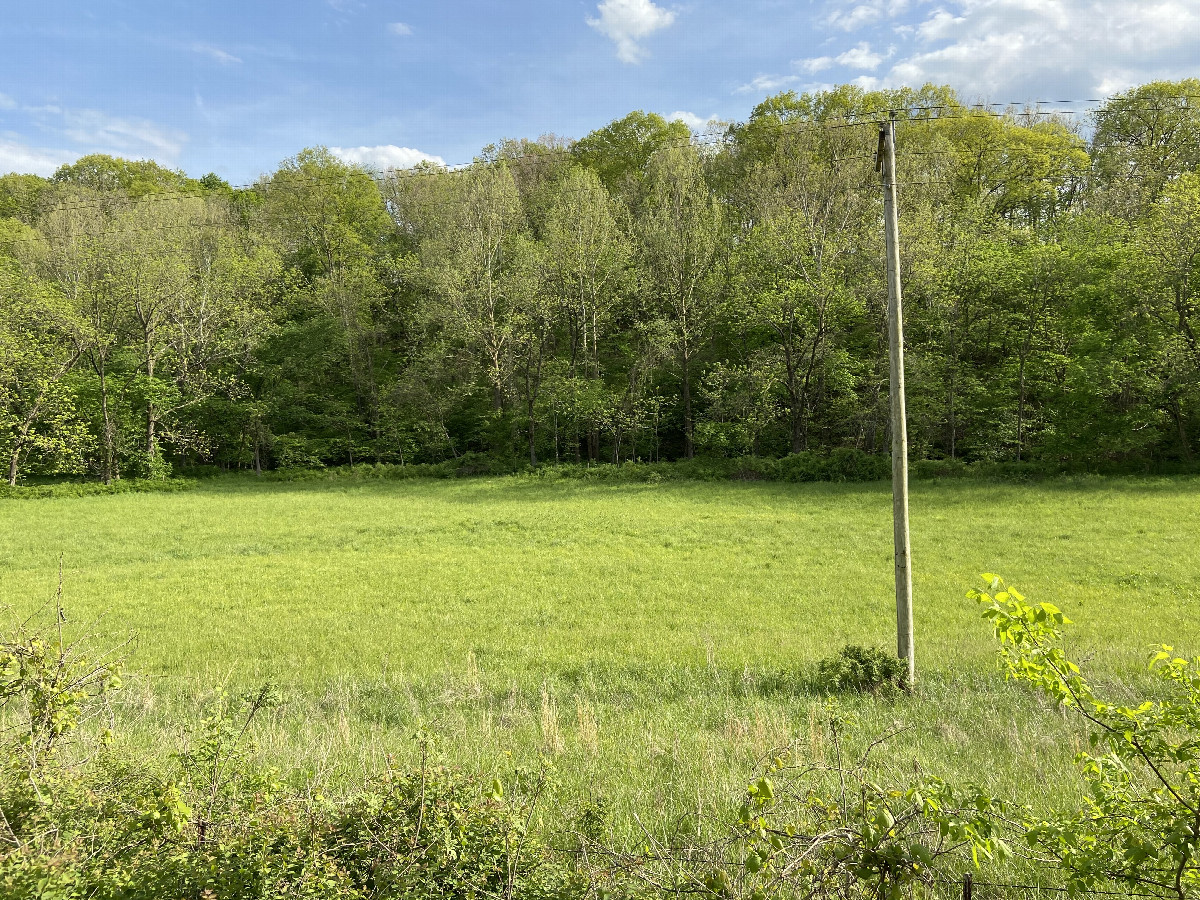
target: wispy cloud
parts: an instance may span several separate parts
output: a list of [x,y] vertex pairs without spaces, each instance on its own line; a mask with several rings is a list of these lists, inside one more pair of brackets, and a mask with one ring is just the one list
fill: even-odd
[[885,57],[877,52],[873,52],[868,42],[860,42],[859,44],[837,56],[835,61],[840,65],[858,69],[872,70],[878,67]]
[[639,42],[659,30],[670,26],[676,20],[675,12],[655,5],[651,0],[604,0],[597,6],[598,18],[586,18],[587,24],[613,41],[616,47],[618,60],[628,63],[637,63],[644,57],[646,52]]
[[767,94],[794,87],[800,83],[802,79],[798,76],[792,75],[759,75],[751,81],[736,88],[734,93],[760,93]]
[[821,56],[797,61],[793,64],[802,71],[811,74],[815,74],[830,68],[835,64],[834,58],[829,56]]
[[193,52],[210,57],[210,58],[223,65],[230,65],[243,63],[242,59],[226,51],[211,45],[200,43],[194,43],[191,48]]
[[61,165],[74,161],[79,155],[69,151],[41,148],[18,142],[0,139],[0,174],[9,173],[34,174],[45,177],[54,173]]
[[0,109],[15,109],[17,105],[16,101],[6,94],[0,93]]
[[[872,71],[893,54],[891,49],[886,55],[872,50],[868,42],[860,42],[855,46],[835,56],[827,55],[795,60],[791,64],[794,70],[810,76],[838,67]],[[787,89],[803,87],[804,90],[818,90],[823,89],[806,78],[795,74],[758,75],[752,81],[737,88],[735,93],[748,93],[771,94]],[[861,76],[855,83],[863,83]]]
[[394,22],[387,25],[387,31],[392,34],[398,36],[409,36],[413,34],[413,30],[411,26],[402,22]]
[[186,133],[175,130],[167,130],[145,120],[117,117],[95,110],[61,110],[63,135],[74,144],[86,148],[85,152],[106,152],[122,155],[148,156],[172,160],[177,156],[187,139]]
[[344,161],[374,169],[408,169],[424,161],[431,162],[439,166],[446,166],[445,160],[439,156],[422,152],[416,149],[391,145],[378,145],[347,148],[337,147],[330,147],[331,152]]
[[857,2],[844,2],[837,5],[828,17],[829,24],[846,31],[855,31],[865,26],[874,24],[882,20],[896,17],[907,10],[911,4],[909,0],[857,0]]
[[715,114],[705,117],[700,116],[688,111],[678,110],[666,116],[667,121],[681,121],[685,124],[693,131],[698,132],[702,131],[712,122],[719,121],[719,117]]

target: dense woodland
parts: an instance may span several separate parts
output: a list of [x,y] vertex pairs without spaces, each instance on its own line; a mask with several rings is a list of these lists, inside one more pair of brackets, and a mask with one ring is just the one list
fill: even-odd
[[505,141],[462,169],[368,172],[319,149],[305,150],[250,186],[235,189],[215,176],[193,179],[150,162],[89,155],[48,178],[15,174],[0,178],[0,450],[10,483],[38,474],[155,477],[184,467],[289,468],[365,462],[426,463],[478,452],[532,463],[758,455],[851,448],[886,454],[888,425],[882,194],[874,163],[879,119],[896,110],[911,439],[914,457],[1103,466],[1188,466],[1200,450],[1200,80],[1149,84],[1110,100],[1087,116],[965,106],[948,87],[870,93],[854,88],[768,98],[746,120],[694,135],[682,124],[638,111],[578,140]]

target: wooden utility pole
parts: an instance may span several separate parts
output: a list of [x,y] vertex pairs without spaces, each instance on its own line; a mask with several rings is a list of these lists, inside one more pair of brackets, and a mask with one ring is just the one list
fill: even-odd
[[887,262],[890,382],[895,578],[898,657],[907,664],[908,684],[915,684],[915,652],[910,554],[908,491],[908,451],[905,398],[903,320],[901,295],[895,149],[895,115],[894,111],[886,123],[881,123],[877,167],[881,174],[884,197],[885,230]]

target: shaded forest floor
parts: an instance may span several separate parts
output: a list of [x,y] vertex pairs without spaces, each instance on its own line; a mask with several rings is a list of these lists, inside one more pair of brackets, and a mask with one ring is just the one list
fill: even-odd
[[[893,641],[890,493],[887,484],[702,483],[616,484],[512,478],[350,482],[264,482],[233,476],[203,480],[195,490],[0,503],[0,602],[19,616],[53,597],[62,553],[69,628],[90,627],[111,644],[135,633],[129,652],[130,679],[116,712],[126,739],[172,750],[216,693],[275,683],[286,701],[255,725],[258,751],[293,774],[335,790],[391,757],[415,761],[418,730],[433,735],[441,759],[484,774],[553,758],[560,786],[552,800],[565,816],[597,795],[609,801],[618,830],[635,835],[638,821],[661,828],[697,812],[724,808],[738,796],[757,758],[783,743],[798,742],[817,758],[830,750],[819,736],[824,698],[811,681],[816,661],[851,643],[890,647]],[[999,793],[1047,803],[1074,795],[1074,726],[995,673],[991,633],[964,594],[983,570],[1001,573],[1033,600],[1057,603],[1073,620],[1073,651],[1096,680],[1129,697],[1142,687],[1146,655],[1162,641],[1200,653],[1200,478],[1090,478],[1009,484],[962,480],[913,483],[912,520],[920,688],[898,701],[848,697],[863,737],[903,722],[913,727],[888,745],[885,757],[898,766],[989,784]]]

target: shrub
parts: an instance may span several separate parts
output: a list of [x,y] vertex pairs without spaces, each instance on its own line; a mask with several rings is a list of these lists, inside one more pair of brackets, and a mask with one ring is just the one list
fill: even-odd
[[821,740],[837,763],[828,765],[812,759],[812,736],[771,752],[774,759],[762,761],[761,776],[748,785],[735,815],[708,820],[675,840],[647,841],[640,852],[613,854],[597,842],[585,856],[595,884],[614,887],[607,896],[736,898],[743,900],[802,898],[833,900],[900,900],[907,897],[938,896],[934,886],[959,876],[965,866],[1007,859],[1011,852],[1001,836],[1007,810],[1005,802],[978,787],[957,788],[936,778],[877,763],[871,755],[900,731],[854,740],[845,738],[854,721],[832,701],[826,704]]
[[169,478],[160,480],[136,479],[122,479],[106,485],[98,482],[65,482],[46,484],[24,485],[13,487],[0,483],[0,499],[47,499],[128,493],[155,492],[177,492],[193,489],[197,483],[194,479]]
[[1087,748],[1075,757],[1086,786],[1079,809],[1059,811],[1048,818],[1025,810],[1025,841],[1042,859],[1056,862],[1072,895],[1109,888],[1113,883],[1143,895],[1187,900],[1200,890],[1200,656],[1187,658],[1166,645],[1151,656],[1148,668],[1158,682],[1151,698],[1140,703],[1125,696],[1110,701],[1097,692],[1064,650],[1065,627],[1073,623],[1053,603],[1028,603],[1023,595],[992,573],[983,574],[984,587],[967,595],[981,604],[994,629],[1001,666],[1009,680],[1027,684],[1077,718],[1087,732]]
[[853,691],[881,695],[892,695],[907,688],[907,669],[905,663],[898,658],[879,649],[846,644],[836,655],[819,661],[817,672],[817,684],[826,691],[835,692]]
[[43,637],[22,627],[14,636],[0,638],[0,718],[9,727],[0,733],[0,896],[13,900],[155,900],[167,897],[220,898],[224,900],[459,898],[489,897],[560,900],[585,894],[579,879],[528,831],[547,780],[545,773],[518,773],[509,798],[499,780],[488,784],[426,761],[415,773],[388,769],[340,801],[288,788],[278,772],[258,762],[246,738],[254,716],[274,703],[266,688],[237,701],[219,700],[183,750],[166,761],[117,754],[96,715],[120,683],[115,666],[86,649],[87,641]]

